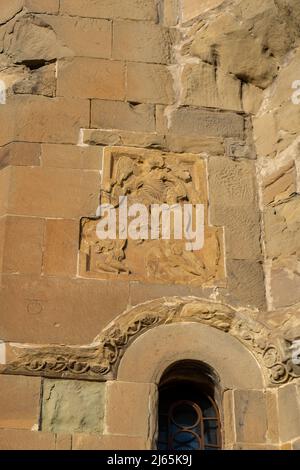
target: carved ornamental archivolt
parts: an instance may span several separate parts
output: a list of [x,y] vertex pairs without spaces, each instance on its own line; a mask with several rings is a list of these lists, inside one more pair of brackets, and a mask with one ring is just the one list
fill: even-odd
[[290,338],[287,342],[283,337],[279,337],[265,325],[257,321],[250,312],[239,312],[228,306],[195,298],[179,298],[175,297],[151,301],[133,308],[120,316],[97,337],[92,345],[79,347],[61,346],[25,346],[17,345],[11,346],[14,360],[0,368],[1,373],[12,374],[33,375],[48,377],[67,378],[102,381],[116,379],[119,362],[126,350],[135,339],[149,329],[172,323],[191,322],[201,323],[217,329],[238,339],[254,356],[260,365],[268,385],[278,385],[300,378],[300,365],[296,365],[292,360]]
[[120,198],[126,196],[128,205],[141,204],[149,208],[149,218],[151,205],[181,205],[189,204],[194,207],[198,204],[204,204],[204,248],[197,251],[189,251],[185,249],[186,239],[175,239],[172,225],[170,239],[142,239],[136,240],[130,239],[102,240],[98,238],[96,229],[99,219],[83,219],[81,229],[80,258],[80,276],[107,279],[127,279],[153,283],[186,284],[198,286],[224,286],[225,281],[223,235],[223,228],[209,226],[208,219],[207,173],[205,160],[190,154],[176,154],[152,150],[113,147],[104,149],[104,163],[100,196],[100,204],[109,204],[118,210]]

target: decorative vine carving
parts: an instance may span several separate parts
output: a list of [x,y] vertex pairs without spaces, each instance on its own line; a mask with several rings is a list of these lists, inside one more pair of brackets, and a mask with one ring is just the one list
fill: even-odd
[[127,347],[140,335],[146,330],[165,324],[185,322],[194,322],[201,323],[220,330],[235,337],[245,345],[257,359],[261,366],[270,385],[277,385],[300,378],[300,371],[296,368],[291,367],[291,356],[282,353],[282,347],[281,340],[275,337],[271,329],[255,319],[249,312],[244,313],[236,311],[228,306],[195,298],[181,298],[175,297],[151,301],[133,308],[120,316],[98,336],[92,346],[84,347],[50,346],[26,348],[14,346],[13,351],[17,358],[0,369],[1,373],[35,375],[51,377],[77,378],[91,380],[106,380],[114,378],[117,372],[119,362]]

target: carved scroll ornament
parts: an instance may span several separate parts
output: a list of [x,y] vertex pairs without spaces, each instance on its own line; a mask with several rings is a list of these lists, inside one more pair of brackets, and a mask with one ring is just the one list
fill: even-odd
[[278,385],[300,378],[300,369],[292,365],[291,356],[283,347],[284,339],[276,337],[271,329],[257,320],[252,312],[239,312],[226,305],[195,298],[180,298],[176,297],[156,300],[145,303],[131,309],[120,316],[97,337],[92,345],[79,347],[63,346],[13,346],[12,350],[16,359],[1,367],[0,372],[10,374],[35,375],[49,377],[72,378],[101,381],[110,380],[116,377],[119,362],[125,351],[136,338],[148,329],[171,323],[190,322],[201,323],[220,330],[237,338],[256,358],[260,365],[269,385]]

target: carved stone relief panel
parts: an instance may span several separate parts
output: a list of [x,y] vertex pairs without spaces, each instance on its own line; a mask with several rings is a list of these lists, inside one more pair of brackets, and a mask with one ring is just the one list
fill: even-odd
[[[116,217],[117,235],[115,239],[100,239],[97,230],[99,222],[103,217],[103,213],[96,219],[82,219],[80,253],[80,275],[105,279],[127,279],[155,283],[188,284],[198,286],[223,286],[225,281],[224,264],[223,228],[209,226],[207,179],[206,162],[199,156],[187,154],[177,154],[151,150],[114,147],[105,149],[103,176],[99,202],[102,206],[108,204],[115,209]],[[159,234],[153,235],[153,207],[164,205],[179,208],[182,236],[177,236],[174,222],[176,216],[170,212],[169,226],[171,236],[162,237],[163,220],[160,212],[159,220]],[[130,236],[130,226],[134,218],[128,216],[126,224],[126,233],[119,222],[125,213],[130,215],[130,208],[135,204],[141,204],[146,207],[146,228],[139,226],[143,232],[138,240]],[[201,225],[204,226],[204,244],[202,248],[194,247],[187,249],[189,241],[185,231],[185,212],[188,205],[192,211],[190,219],[192,230],[200,235]],[[197,215],[197,209],[201,205],[204,210],[201,220]],[[124,196],[126,196],[126,209],[124,203]],[[123,236],[119,237],[122,230]]]

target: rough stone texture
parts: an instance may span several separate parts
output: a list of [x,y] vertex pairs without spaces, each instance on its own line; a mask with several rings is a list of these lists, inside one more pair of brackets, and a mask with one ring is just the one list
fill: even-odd
[[105,383],[92,383],[80,381],[65,381],[45,380],[43,386],[42,419],[42,430],[46,432],[59,433],[102,433],[103,429],[103,425],[106,387]]

